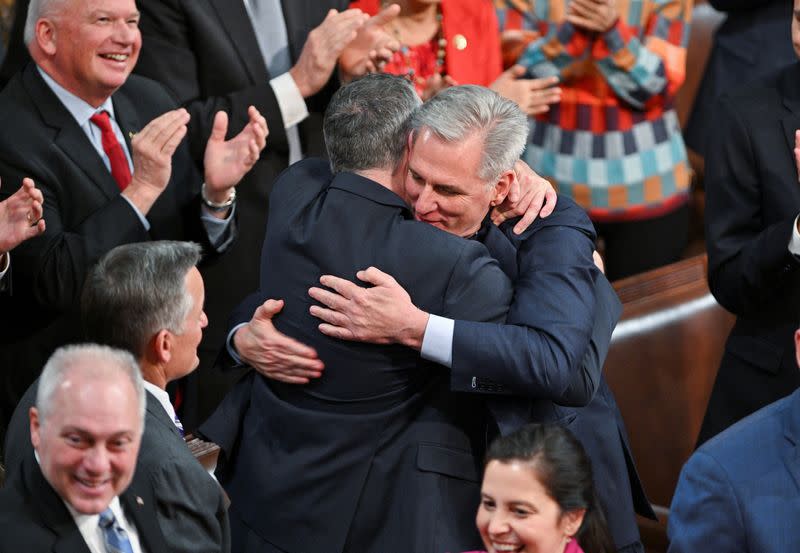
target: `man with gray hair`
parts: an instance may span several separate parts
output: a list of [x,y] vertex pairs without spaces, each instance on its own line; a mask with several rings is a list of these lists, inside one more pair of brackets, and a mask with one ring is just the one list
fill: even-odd
[[155,503],[148,488],[132,481],[144,425],[145,396],[141,376],[135,361],[129,353],[99,345],[87,344],[61,348],[51,356],[42,373],[35,406],[30,408],[30,437],[35,453],[29,450],[18,473],[0,491],[0,552],[8,553],[21,551],[79,553],[98,551],[123,551],[134,553],[145,551],[163,551],[163,537],[155,521]]
[[[168,550],[189,553],[216,553],[228,551],[230,547],[229,526],[223,493],[219,485],[193,456],[183,439],[183,429],[165,389],[167,384],[192,372],[198,365],[197,348],[208,320],[203,310],[204,290],[202,277],[195,266],[200,258],[200,246],[189,242],[157,241],[119,246],[104,256],[90,272],[82,294],[81,309],[86,335],[91,340],[129,351],[137,357],[147,394],[146,424],[136,471],[137,477],[148,484],[154,497],[157,522],[164,535],[164,545]],[[10,426],[6,449],[9,473],[13,474],[28,448],[24,442],[24,414],[36,387],[34,383],[16,410]]]
[[257,160],[266,142],[266,121],[253,106],[249,111],[249,124],[227,141],[228,116],[218,111],[206,143],[202,178],[184,140],[190,116],[186,110],[177,107],[161,85],[131,74],[140,50],[139,13],[134,0],[33,0],[29,8],[26,41],[32,60],[0,93],[0,122],[13,131],[0,134],[0,201],[17,191],[25,177],[31,177],[43,194],[44,233],[16,247],[14,265],[17,285],[11,298],[0,298],[3,312],[14,312],[16,317],[0,319],[0,366],[17,378],[0,381],[0,426],[55,347],[78,340],[77,308],[81,287],[90,268],[104,253],[121,244],[160,239],[189,239],[203,244],[209,254],[225,252],[235,239],[235,187]]
[[[274,184],[261,263],[261,289],[253,301],[243,306],[240,320],[253,322],[237,332],[233,340],[247,339],[271,306],[258,304],[264,297],[283,297],[286,306],[274,322],[280,330],[315,347],[327,375],[301,388],[267,379],[252,371],[201,430],[225,449],[224,470],[217,472],[231,499],[232,551],[316,553],[408,550],[422,552],[466,550],[479,544],[471,511],[478,492],[479,471],[473,455],[484,448],[487,421],[480,397],[456,398],[449,390],[448,374],[401,345],[379,347],[327,338],[317,331],[318,322],[308,312],[307,291],[323,273],[348,275],[373,264],[393,273],[422,306],[450,317],[498,322],[502,320],[512,293],[509,279],[480,243],[464,240],[415,221],[405,201],[397,195],[406,169],[399,147],[407,135],[407,120],[420,101],[410,83],[401,78],[380,74],[351,83],[334,94],[325,117],[325,136],[335,175],[324,160],[305,160],[290,167]],[[393,473],[380,491],[376,485],[386,469]]]
[[[311,306],[311,313],[323,319],[320,329],[328,336],[384,344],[405,344],[421,352],[422,357],[449,367],[452,391],[488,391],[507,394],[487,402],[499,431],[505,434],[528,422],[570,421],[569,428],[579,437],[594,463],[600,494],[618,550],[641,551],[634,510],[653,517],[635,470],[619,409],[600,371],[614,326],[619,316],[619,303],[607,280],[592,265],[593,228],[584,211],[567,198],[560,198],[555,212],[518,235],[510,228],[514,221],[496,228],[485,217],[496,200],[495,191],[519,154],[527,132],[527,122],[516,106],[482,87],[462,86],[445,90],[414,112],[409,125],[411,134],[404,192],[418,219],[456,235],[480,239],[515,281],[515,293],[505,326],[455,320],[421,311],[393,277],[372,266],[356,276],[367,283],[366,289],[331,275],[322,276],[321,283],[339,293],[312,287],[311,296],[328,307]],[[288,373],[267,372],[277,379]]]

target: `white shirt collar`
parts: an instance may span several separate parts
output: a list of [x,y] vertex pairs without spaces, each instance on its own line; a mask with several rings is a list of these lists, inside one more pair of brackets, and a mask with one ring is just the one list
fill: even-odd
[[176,413],[174,408],[170,401],[169,395],[166,391],[151,383],[145,380],[144,383],[145,389],[149,392],[156,398],[172,421],[175,421],[176,417]]
[[98,108],[94,108],[82,99],[67,90],[59,84],[40,67],[36,67],[45,82],[48,86],[55,94],[77,122],[79,126],[84,127],[89,121],[90,117],[99,111],[107,111],[112,119],[115,118],[114,114],[113,103],[110,97],[105,100]]

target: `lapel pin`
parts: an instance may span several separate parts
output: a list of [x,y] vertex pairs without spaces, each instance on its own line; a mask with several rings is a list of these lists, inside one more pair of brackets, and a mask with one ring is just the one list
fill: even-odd
[[140,496],[136,496],[136,501],[139,506],[144,506],[144,502],[142,498]]
[[129,139],[131,140],[135,137],[137,133],[135,132],[130,131],[128,134]]

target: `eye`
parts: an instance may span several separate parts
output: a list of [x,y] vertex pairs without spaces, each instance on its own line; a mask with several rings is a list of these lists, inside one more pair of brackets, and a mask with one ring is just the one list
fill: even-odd
[[119,437],[121,438],[116,438],[110,441],[108,445],[109,449],[113,451],[122,451],[126,449],[131,442],[131,439],[128,437]]
[[81,435],[77,433],[69,433],[64,436],[65,442],[72,447],[79,448],[85,448],[88,444],[87,440]]
[[439,195],[444,196],[448,196],[450,197],[459,195],[459,192],[452,188],[447,186],[435,186],[435,190]]
[[520,518],[525,518],[535,513],[532,510],[520,507],[516,507],[511,510],[515,517]]
[[491,499],[487,498],[484,498],[481,503],[482,507],[486,510],[489,511],[493,511],[496,507],[495,501]]

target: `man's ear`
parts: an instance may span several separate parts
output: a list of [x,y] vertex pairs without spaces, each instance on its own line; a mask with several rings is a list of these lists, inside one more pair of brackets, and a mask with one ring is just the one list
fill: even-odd
[[36,407],[31,407],[29,410],[30,432],[31,438],[31,442],[35,450],[38,450],[39,446],[41,442],[40,432],[41,428],[41,423],[38,411]]
[[494,187],[491,203],[492,206],[496,206],[502,203],[507,196],[512,185],[516,183],[517,178],[515,172],[511,170],[502,173]]
[[167,363],[171,360],[172,350],[174,346],[172,342],[173,340],[173,335],[168,329],[162,329],[151,339],[151,352],[156,363],[162,365]]
[[797,330],[796,330],[794,335],[795,345],[796,361],[798,365],[799,368],[800,366],[800,329],[799,329]]
[[39,49],[48,56],[54,56],[56,52],[56,28],[54,22],[47,18],[41,18],[35,23],[34,37],[33,39],[36,43]]

